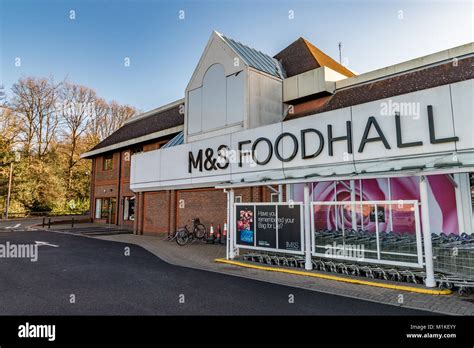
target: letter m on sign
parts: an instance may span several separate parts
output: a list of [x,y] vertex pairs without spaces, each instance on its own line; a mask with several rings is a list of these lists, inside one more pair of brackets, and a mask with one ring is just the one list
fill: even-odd
[[203,153],[202,149],[198,151],[197,158],[194,158],[192,151],[189,152],[188,163],[188,172],[191,173],[192,173],[192,168],[197,169],[199,169],[200,172],[202,172],[202,168],[203,164],[202,159],[202,153]]

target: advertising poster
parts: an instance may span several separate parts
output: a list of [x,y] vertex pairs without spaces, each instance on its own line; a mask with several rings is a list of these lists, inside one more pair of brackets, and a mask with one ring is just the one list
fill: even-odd
[[382,206],[377,206],[377,218],[376,220],[375,213],[375,206],[374,206],[371,211],[370,214],[370,222],[374,222],[378,221],[380,223],[384,223],[385,221],[385,208]]
[[259,247],[272,248],[276,248],[276,207],[273,205],[264,205],[258,206],[257,204],[256,209],[256,246]]
[[[428,194],[430,205],[438,214],[430,214],[430,223],[432,231],[436,233],[459,234],[455,189],[446,175],[427,175],[430,189]],[[393,177],[389,179],[385,178],[354,180],[355,198],[359,202],[391,200],[395,201],[406,200],[420,200],[418,177]],[[398,206],[398,204],[392,204],[392,225],[389,216],[389,206],[387,205],[383,214],[379,216],[379,230],[389,232],[393,226],[393,231],[414,234],[416,230],[414,212],[411,205]],[[336,213],[335,207],[321,206],[314,210],[314,216],[315,228],[319,230],[340,230],[342,220],[344,224],[343,228],[352,229],[352,218],[350,212],[339,208]],[[312,200],[319,202],[332,202],[336,201],[343,202],[351,200],[350,181],[344,181],[345,185],[339,183],[335,185],[333,181],[313,182]],[[357,213],[357,226],[365,231],[375,232],[375,215],[371,212],[370,205],[366,204],[364,208],[364,214],[360,214],[360,209]],[[304,184],[293,184],[294,193],[293,201],[302,201]]]
[[278,206],[278,248],[283,250],[302,251],[301,228],[301,205],[295,205],[291,206],[287,205]]
[[254,205],[236,205],[236,243],[239,245],[255,246],[255,239],[254,216]]

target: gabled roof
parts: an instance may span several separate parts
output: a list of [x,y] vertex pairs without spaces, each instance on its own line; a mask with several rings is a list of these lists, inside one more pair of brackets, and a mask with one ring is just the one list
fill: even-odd
[[149,112],[136,116],[113,133],[86,153],[81,155],[82,158],[89,158],[105,152],[111,151],[163,137],[172,135],[183,130],[184,126],[184,116],[181,112],[181,105],[185,102],[168,104],[173,106],[166,108],[161,107],[155,110],[155,112]]
[[280,61],[286,73],[287,77],[290,77],[311,70],[321,67],[327,67],[345,76],[350,77],[356,76],[353,72],[346,68],[324,53],[304,38],[301,37],[287,47],[274,56],[274,58]]
[[239,42],[225,36],[221,34],[217,33],[240,57],[247,65],[257,70],[264,72],[268,74],[282,79],[285,77],[280,64],[277,60],[268,55],[261,52],[253,48],[247,46]]
[[321,98],[316,98],[303,101],[294,105],[294,112],[286,117],[285,121],[301,117],[320,113],[347,107],[400,95],[466,80],[474,79],[474,70],[471,68],[474,63],[474,57],[471,55],[457,61],[457,66],[453,65],[452,58],[445,60],[443,64],[434,63],[430,66],[419,69],[413,69],[397,75],[385,77],[353,86],[344,87],[336,90],[335,94]]

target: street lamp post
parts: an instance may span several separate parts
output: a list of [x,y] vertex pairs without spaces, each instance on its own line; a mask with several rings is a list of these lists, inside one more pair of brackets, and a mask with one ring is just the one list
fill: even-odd
[[13,160],[10,164],[9,180],[8,187],[6,204],[5,215],[6,220],[8,220],[9,209],[11,192],[12,181],[13,171]]
[[18,162],[20,159],[20,153],[18,152],[14,152],[15,156],[15,159],[10,162],[9,180],[8,185],[7,197],[5,209],[5,216],[6,220],[8,220],[9,208],[10,204],[11,190],[12,185],[13,169],[13,164],[14,162]]

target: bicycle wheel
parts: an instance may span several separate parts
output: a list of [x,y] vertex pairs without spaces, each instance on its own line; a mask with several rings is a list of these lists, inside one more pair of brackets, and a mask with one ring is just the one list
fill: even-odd
[[183,246],[188,243],[189,237],[188,233],[186,230],[182,229],[182,230],[177,231],[176,236],[176,241],[178,245]]
[[194,232],[196,236],[196,238],[201,239],[205,238],[207,236],[207,232],[206,227],[202,224],[196,224],[194,228]]

